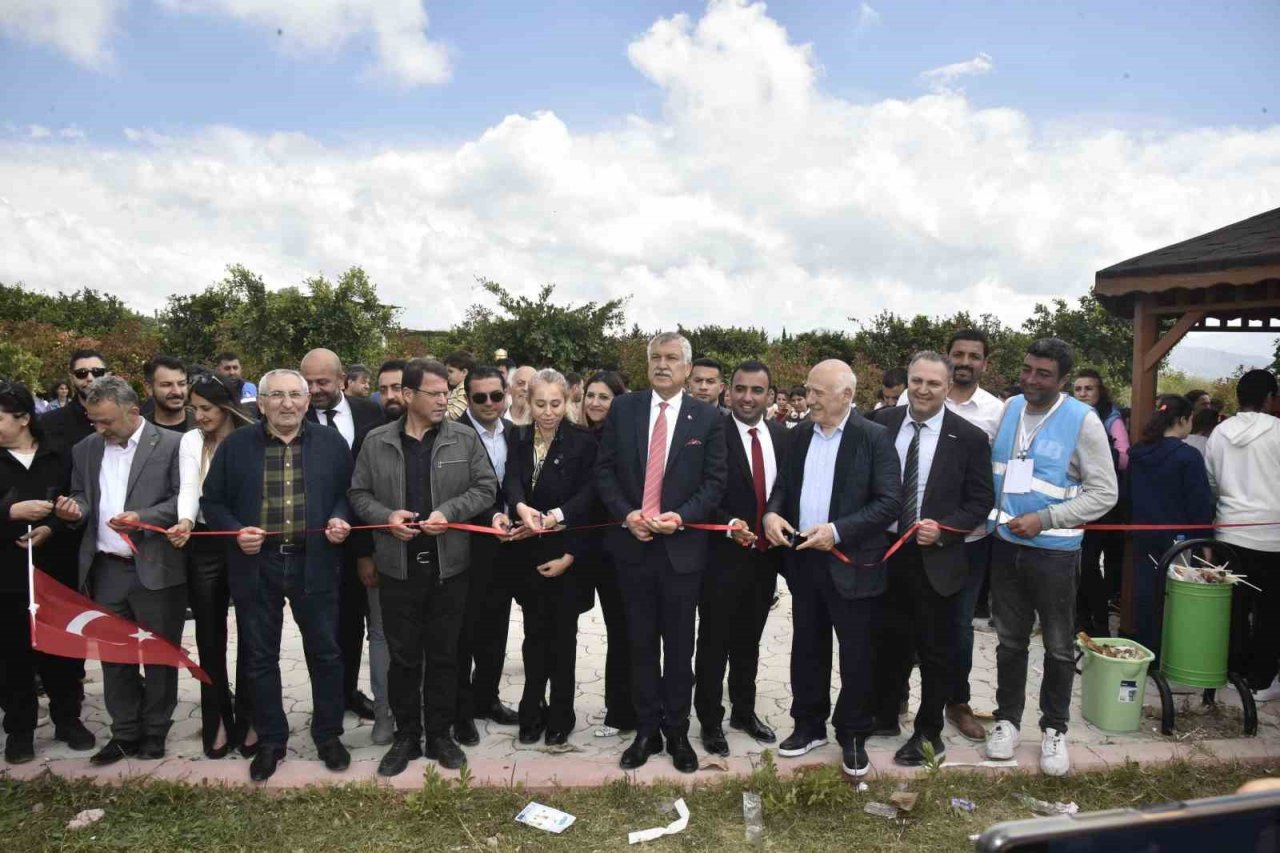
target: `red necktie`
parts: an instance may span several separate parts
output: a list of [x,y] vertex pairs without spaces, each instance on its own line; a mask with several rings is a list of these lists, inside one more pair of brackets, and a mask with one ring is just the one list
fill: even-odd
[[648,519],[655,518],[662,513],[660,508],[663,477],[665,471],[667,426],[665,412],[669,404],[660,401],[658,417],[653,427],[649,445],[645,477],[641,512],[643,517]]
[[765,490],[765,474],[764,457],[761,443],[758,436],[758,429],[754,427],[748,430],[752,440],[751,457],[752,476],[757,508],[754,531],[757,535],[756,547],[763,552],[768,546],[763,532],[762,523],[766,499]]

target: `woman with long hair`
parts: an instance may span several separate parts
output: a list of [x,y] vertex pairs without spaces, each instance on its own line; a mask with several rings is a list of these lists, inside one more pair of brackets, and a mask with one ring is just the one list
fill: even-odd
[[204,478],[217,447],[233,430],[252,421],[241,407],[237,391],[230,381],[210,372],[198,375],[189,389],[189,406],[193,409],[196,428],[184,434],[179,448],[180,482],[177,523],[166,532],[173,547],[186,550],[189,600],[196,624],[196,637],[200,666],[208,673],[214,684],[201,684],[202,745],[206,756],[217,760],[239,745],[245,755],[251,755],[257,740],[248,730],[250,693],[242,654],[237,655],[236,699],[233,704],[226,662],[227,621],[230,598],[227,574],[226,541],[223,537],[190,535],[207,529],[199,505]]
[[[1191,431],[1194,414],[1193,404],[1183,395],[1165,394],[1158,397],[1155,411],[1145,426],[1140,441],[1131,449],[1129,472],[1132,522],[1136,524],[1208,524],[1214,520],[1214,503],[1203,458],[1196,449],[1184,441]],[[1135,639],[1159,655],[1165,578],[1154,563],[1177,539],[1204,537],[1208,531],[1173,530],[1135,532],[1132,544],[1133,572],[1133,606]]]
[[28,548],[37,567],[73,590],[79,587],[77,550],[78,536],[52,513],[54,501],[68,492],[70,466],[58,442],[46,442],[35,414],[35,399],[25,386],[0,379],[0,701],[6,734],[5,761],[15,765],[33,760],[38,711],[35,678],[38,672],[48,699],[55,738],[80,751],[92,749],[96,740],[80,720],[81,696],[78,660],[48,655],[32,650],[29,623]]

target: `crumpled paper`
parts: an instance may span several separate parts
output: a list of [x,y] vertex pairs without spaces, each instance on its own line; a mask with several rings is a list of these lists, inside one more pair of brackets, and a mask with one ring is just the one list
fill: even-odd
[[105,815],[104,809],[88,809],[80,812],[68,822],[65,829],[74,830],[85,828],[101,820]]
[[668,835],[672,835],[684,831],[687,826],[690,814],[687,805],[681,797],[675,801],[674,808],[679,818],[665,827],[657,827],[629,833],[628,837],[629,845],[652,840]]

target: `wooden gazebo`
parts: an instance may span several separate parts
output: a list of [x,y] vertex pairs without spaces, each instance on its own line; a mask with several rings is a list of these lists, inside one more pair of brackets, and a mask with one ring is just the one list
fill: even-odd
[[1190,331],[1241,332],[1268,332],[1280,336],[1280,207],[1206,234],[1126,260],[1096,273],[1093,293],[1111,314],[1134,321],[1131,433],[1139,435],[1155,404],[1158,362]]

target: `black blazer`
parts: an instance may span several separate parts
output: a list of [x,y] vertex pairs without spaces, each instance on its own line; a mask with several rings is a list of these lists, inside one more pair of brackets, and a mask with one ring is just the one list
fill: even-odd
[[[880,595],[887,590],[887,568],[881,561],[888,545],[885,528],[896,520],[900,510],[901,471],[892,440],[885,428],[850,410],[837,453],[828,521],[834,523],[841,540],[837,548],[855,564],[847,566],[832,555],[827,558],[835,589],[844,597],[854,599]],[[817,425],[809,423],[794,428],[787,462],[781,468],[767,507],[768,512],[777,512],[795,527],[798,523],[805,461]],[[794,563],[802,552],[787,550],[787,563]]]
[[[354,426],[354,440],[350,450],[353,461],[358,456],[365,437],[371,430],[386,423],[386,415],[380,406],[369,399],[348,395],[344,395],[351,409]],[[318,416],[314,407],[309,407],[305,415],[307,420],[313,423],[319,424]]]
[[[13,504],[29,500],[53,500],[69,493],[69,466],[63,457],[71,455],[59,445],[46,440],[39,443],[30,468],[24,466],[6,450],[0,449],[0,592],[27,592],[27,550],[16,543],[27,531],[28,523],[11,519],[10,512]],[[43,526],[49,527],[53,535],[33,553],[35,566],[75,590],[79,585],[77,555],[79,540],[78,534],[51,512],[42,520],[30,523],[33,529]]]
[[[754,527],[756,510],[753,479],[748,451],[741,440],[733,415],[724,415],[724,432],[727,451],[727,475],[725,492],[714,515],[714,523],[727,524],[736,519],[743,520]],[[764,418],[759,426],[765,427],[772,442],[777,468],[774,486],[775,490],[785,464],[794,430],[788,430],[784,424]],[[718,560],[735,560],[751,553],[723,534],[715,534],[716,545],[714,552]],[[765,554],[781,563],[781,549],[771,547]],[[763,530],[752,530],[763,539]],[[769,495],[766,494],[766,512]]]
[[[509,508],[505,493],[505,479],[499,479],[494,505],[472,520],[472,523],[489,527],[495,514],[505,512],[510,508],[514,511],[514,502]],[[507,461],[508,467],[513,456],[513,442],[517,429],[508,418],[504,416],[500,419],[503,426],[503,436],[507,449]],[[479,429],[468,413],[464,413],[457,421],[459,424],[473,428],[479,434]],[[492,461],[488,456],[488,451],[486,447],[486,457],[489,461],[492,469]],[[495,477],[498,471],[494,470]]]
[[[504,481],[504,491],[510,503],[509,510],[514,523],[518,504],[523,503],[543,513],[559,507],[563,513],[565,525],[571,528],[591,523],[595,513],[595,467],[598,445],[592,434],[565,420],[561,422],[544,461],[536,486],[532,484],[534,426],[516,427],[512,433]],[[531,553],[535,565],[568,553],[575,555],[575,566],[584,544],[584,535],[570,531],[543,536],[513,544],[522,552]]]
[[44,442],[50,445],[55,445],[65,451],[65,458],[69,466],[71,457],[70,451],[77,443],[95,432],[94,428],[88,419],[87,411],[77,395],[73,393],[67,404],[58,409],[47,412],[40,416],[40,424],[45,434]]
[[[994,495],[989,443],[985,432],[950,410],[944,410],[940,437],[931,465],[920,511],[920,517],[934,520],[943,525],[969,531],[983,523],[994,504]],[[965,534],[943,530],[936,546],[921,549],[922,561],[931,586],[942,596],[953,595],[964,586],[969,568],[963,546]],[[910,406],[894,406],[883,419],[892,442],[896,440]]]
[[[711,523],[726,485],[726,450],[723,417],[716,408],[682,393],[664,475],[660,509],[677,512],[685,523]],[[599,495],[611,520],[622,522],[630,512],[641,509],[648,447],[650,407],[653,391],[630,392],[614,400],[604,427],[596,469]],[[646,544],[662,543],[675,571],[683,573],[700,571],[706,562],[707,533],[685,528],[671,535],[655,536],[653,542],[641,543],[624,526],[608,529],[605,543],[619,563],[641,562]]]

